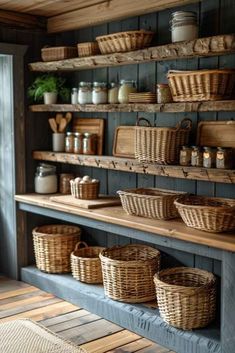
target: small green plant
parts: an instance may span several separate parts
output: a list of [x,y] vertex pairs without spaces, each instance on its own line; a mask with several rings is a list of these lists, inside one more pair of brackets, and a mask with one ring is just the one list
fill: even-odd
[[34,100],[35,101],[39,101],[43,99],[44,93],[49,92],[57,92],[63,102],[68,102],[70,93],[69,88],[65,87],[65,79],[61,77],[49,74],[44,74],[46,75],[38,76],[33,83],[28,89],[28,96]]

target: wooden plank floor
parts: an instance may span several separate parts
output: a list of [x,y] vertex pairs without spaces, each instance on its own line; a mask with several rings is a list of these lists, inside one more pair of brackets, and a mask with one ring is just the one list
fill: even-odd
[[159,345],[138,335],[120,327],[98,316],[58,298],[51,294],[47,293],[25,283],[11,280],[0,275],[0,322],[5,322],[21,318],[29,318],[38,322],[47,327],[52,331],[84,348],[90,353],[132,353],[136,352],[141,353],[175,353]]

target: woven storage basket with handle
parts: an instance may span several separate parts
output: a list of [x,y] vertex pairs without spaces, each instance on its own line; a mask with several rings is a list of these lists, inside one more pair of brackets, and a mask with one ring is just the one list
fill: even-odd
[[43,271],[50,273],[62,273],[71,272],[70,261],[70,255],[74,248],[76,244],[80,239],[81,230],[79,227],[67,225],[46,225],[33,229],[33,239],[35,256],[36,260],[36,264],[37,268]]
[[101,262],[99,256],[100,252],[105,249],[102,247],[88,247],[85,242],[78,242],[75,247],[74,251],[71,254],[71,264],[72,274],[75,279],[87,283],[101,283],[103,282],[101,266]]
[[[190,119],[184,119],[175,127],[152,127],[148,120],[144,118],[138,118],[137,121],[137,125],[135,128],[135,158],[142,162],[164,164],[174,164],[178,162],[179,158],[179,154],[180,146],[187,145],[189,137],[189,133],[192,127],[192,123]],[[138,126],[143,121],[149,126]]]
[[183,267],[177,267],[179,268],[174,268],[163,270],[154,276],[157,298],[160,314],[164,321],[171,325],[185,330],[189,330],[204,327],[214,320],[216,311],[216,279],[213,274],[200,269]]
[[155,292],[153,280],[154,274],[160,270],[160,252],[153,248],[144,245],[132,244],[134,245],[119,246],[105,249],[101,252],[100,256],[102,267],[104,289],[105,295],[112,299],[124,302],[135,303],[149,301],[155,299]]
[[208,197],[188,195],[189,196],[177,198],[174,203],[177,208],[180,215],[187,226],[209,232],[223,232],[233,230],[235,229],[235,199],[211,198]]

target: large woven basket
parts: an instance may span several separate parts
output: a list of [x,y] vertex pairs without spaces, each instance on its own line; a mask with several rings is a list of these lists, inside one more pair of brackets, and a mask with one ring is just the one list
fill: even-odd
[[85,57],[100,54],[100,52],[99,47],[97,42],[86,42],[82,43],[79,43],[77,44],[78,54],[79,57]]
[[233,230],[235,229],[235,199],[212,198],[199,196],[187,196],[185,197],[181,197],[174,202],[177,208],[180,215],[187,226],[209,232],[223,232]]
[[182,267],[163,270],[154,275],[158,305],[161,317],[169,324],[178,328],[189,330],[204,327],[214,320],[216,311],[216,279],[213,274],[201,269]]
[[153,248],[147,246],[135,244],[137,245],[130,245],[107,248],[102,251],[100,255],[101,260],[105,295],[112,299],[119,301],[133,303],[144,302],[152,300],[155,298],[155,292],[153,280],[154,274],[160,270],[160,252]]
[[137,189],[132,189],[121,191],[117,191],[120,197],[123,209],[129,214],[139,216],[150,218],[163,219],[167,220],[168,219],[179,217],[178,212],[174,204],[174,200],[183,193],[166,190],[154,188],[139,188]]
[[173,99],[176,102],[198,101],[217,100],[227,99],[231,98],[235,85],[235,70],[222,69],[220,70],[207,70],[185,71],[169,71],[168,74],[169,85],[170,87]]
[[76,244],[80,239],[81,230],[79,227],[67,225],[44,225],[46,226],[36,227],[33,231],[33,239],[35,256],[36,260],[36,264],[37,268],[43,271],[50,273],[62,273],[71,272],[70,261],[70,255],[74,248]]
[[149,46],[153,37],[154,32],[142,30],[136,31],[129,31],[116,33],[97,37],[96,39],[98,43],[100,50],[102,54],[106,54],[118,52],[124,52],[131,51],[147,47]]
[[[184,119],[175,127],[152,127],[147,119],[143,118],[139,118],[137,121],[137,125],[135,128],[135,158],[142,162],[162,164],[174,164],[178,163],[180,146],[188,144],[189,135],[192,125],[191,119]],[[147,126],[138,126],[143,121],[149,125]]]
[[103,282],[101,266],[101,262],[99,256],[100,252],[105,249],[102,247],[88,247],[85,242],[80,242],[76,244],[74,251],[71,254],[71,264],[72,274],[75,279],[87,283],[101,283]]
[[60,60],[77,57],[77,51],[76,47],[70,47],[63,46],[59,47],[52,47],[42,48],[41,50],[41,54],[42,60],[46,62],[49,61],[55,61]]

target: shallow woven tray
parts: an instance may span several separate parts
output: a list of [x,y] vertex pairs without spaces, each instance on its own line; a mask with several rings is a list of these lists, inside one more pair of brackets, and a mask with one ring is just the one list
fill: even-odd
[[173,99],[176,102],[197,101],[218,100],[227,99],[231,98],[235,85],[235,70],[222,69],[220,70],[207,70],[185,71],[169,71],[167,76]]
[[140,92],[136,93],[129,93],[129,103],[155,103],[156,101],[156,95],[154,93],[148,92]]
[[86,57],[88,56],[100,54],[100,52],[99,47],[97,42],[85,42],[83,43],[79,43],[77,44],[78,54],[79,57]]
[[174,202],[177,208],[180,215],[187,226],[209,232],[223,232],[233,230],[235,229],[235,199],[212,198],[200,196],[187,196],[185,197],[181,197]]
[[178,328],[189,330],[204,327],[214,320],[216,311],[216,277],[211,273],[200,269],[183,267],[169,269],[163,270],[154,276],[158,305],[161,317],[169,324]]
[[80,242],[76,244],[74,251],[71,254],[71,264],[72,274],[75,279],[87,283],[101,283],[103,282],[101,266],[101,262],[99,256],[100,252],[105,249],[102,247],[96,247],[94,246],[90,247],[84,242]]
[[41,56],[43,61],[55,61],[60,60],[77,57],[77,51],[76,47],[70,47],[63,46],[59,47],[54,47],[42,48],[41,51]]
[[132,245],[121,246],[104,249],[101,253],[100,256],[102,267],[104,289],[105,295],[112,299],[124,302],[134,303],[150,301],[155,298],[155,292],[153,280],[154,274],[160,270],[160,252],[156,249],[144,245],[134,244]]

